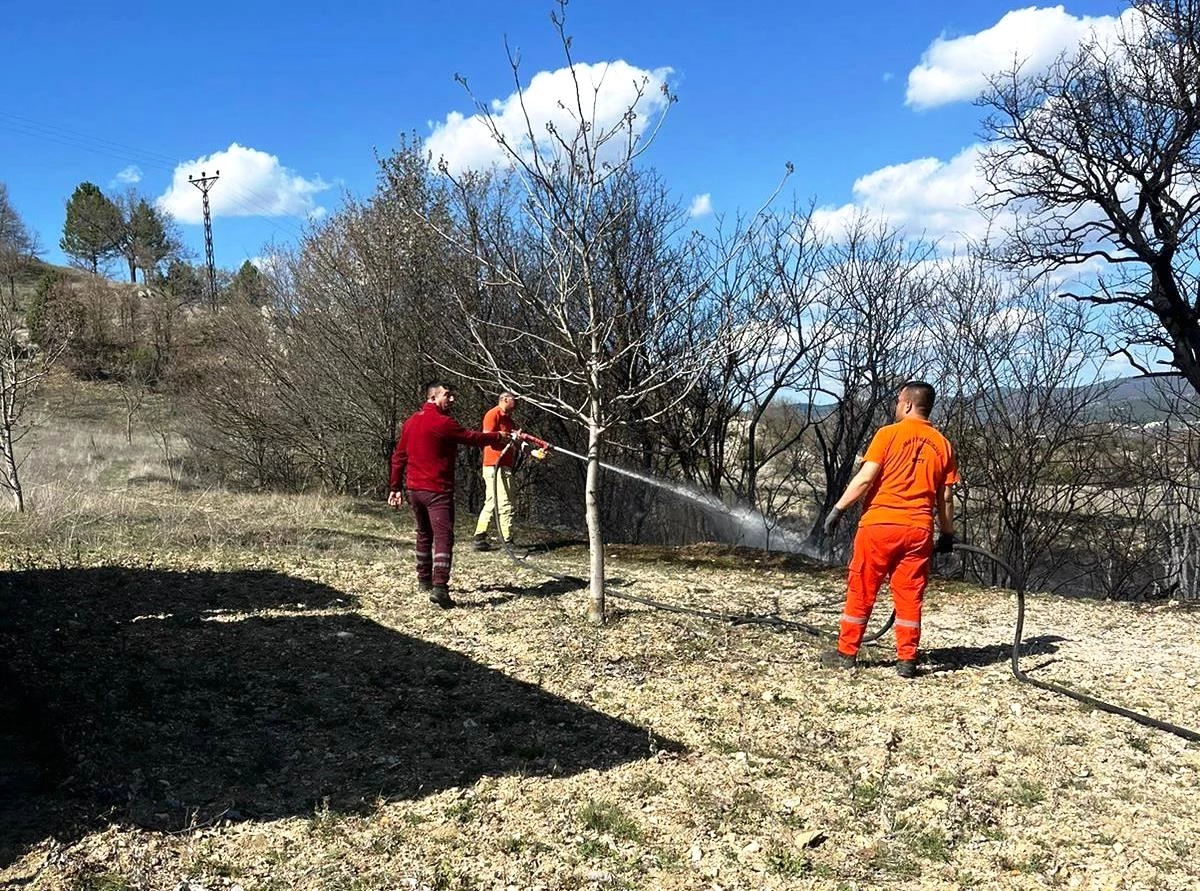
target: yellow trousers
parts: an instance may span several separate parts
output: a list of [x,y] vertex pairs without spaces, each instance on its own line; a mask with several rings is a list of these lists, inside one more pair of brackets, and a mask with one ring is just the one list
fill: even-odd
[[486,534],[494,517],[498,514],[500,535],[504,541],[510,540],[513,514],[511,499],[511,468],[485,465],[482,469],[485,483],[485,502],[477,523],[475,535]]

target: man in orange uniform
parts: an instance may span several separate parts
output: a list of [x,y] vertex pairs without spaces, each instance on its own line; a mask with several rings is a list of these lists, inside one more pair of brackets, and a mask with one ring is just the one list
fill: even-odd
[[[922,604],[932,553],[948,553],[954,545],[953,508],[946,488],[959,480],[952,446],[927,420],[936,400],[933,386],[921,380],[904,383],[897,398],[894,423],[879,429],[866,451],[863,465],[831,510],[823,526],[827,535],[833,534],[845,510],[862,498],[864,502],[848,574],[848,589],[836,651],[826,652],[821,661],[829,667],[853,668],[880,586],[890,578],[896,617],[897,674],[905,678],[915,678],[921,623]],[[941,533],[935,546],[932,532],[935,513]]]
[[[491,546],[488,540],[488,530],[494,515],[498,518],[497,526],[501,539],[507,545],[512,543],[511,532],[513,512],[511,501],[511,476],[517,449],[510,443],[504,448],[485,447],[483,451],[482,468],[485,485],[485,501],[477,522],[474,538],[474,549],[481,551],[490,550]],[[481,429],[487,433],[498,432],[510,434],[516,429],[512,414],[517,398],[507,390],[499,395],[497,404],[484,415]]]

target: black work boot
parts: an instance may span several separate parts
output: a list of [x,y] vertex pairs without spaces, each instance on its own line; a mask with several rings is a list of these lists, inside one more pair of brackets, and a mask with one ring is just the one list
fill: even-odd
[[429,599],[431,603],[443,609],[449,609],[455,605],[449,594],[448,587],[443,585],[434,585],[431,589]]
[[917,664],[915,659],[911,660],[898,660],[896,663],[896,671],[899,677],[906,679],[914,679],[917,675]]
[[431,580],[425,579],[418,579],[418,590],[422,593],[427,593],[431,592],[433,587]]
[[856,667],[856,657],[843,654],[839,650],[834,649],[821,654],[820,661],[823,666],[828,668],[843,669],[852,669]]
[[474,542],[473,546],[475,551],[490,551],[492,547],[488,539],[488,535],[485,531],[484,533],[479,533],[474,536]]

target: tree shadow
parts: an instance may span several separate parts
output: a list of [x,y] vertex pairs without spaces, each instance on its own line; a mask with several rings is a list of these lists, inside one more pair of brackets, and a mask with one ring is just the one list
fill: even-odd
[[380,799],[409,799],[507,772],[554,776],[610,767],[679,745],[481,665],[449,649],[388,629],[352,611],[356,598],[330,587],[269,571],[170,572],[113,568],[26,571],[0,574],[0,870],[47,835],[63,839],[115,819],[158,830],[179,830],[217,818],[262,819],[309,813],[322,804],[336,811],[364,812]]
[[509,584],[480,586],[477,590],[485,592],[504,592],[476,601],[456,601],[459,608],[478,608],[500,605],[517,599],[549,597],[559,596],[586,588],[588,583],[585,579],[570,576],[545,581],[536,585],[524,586]]
[[[931,674],[954,671],[970,667],[982,667],[1007,661],[1011,658],[1012,644],[994,644],[978,647],[956,646],[922,649],[922,655],[926,671]],[[1067,639],[1057,635],[1042,635],[1024,639],[1021,651],[1022,657],[1057,653],[1059,648],[1057,644]]]
[[583,546],[587,547],[587,539],[571,538],[556,539],[540,541],[532,540],[519,546],[519,549],[531,554],[544,554],[567,548]]

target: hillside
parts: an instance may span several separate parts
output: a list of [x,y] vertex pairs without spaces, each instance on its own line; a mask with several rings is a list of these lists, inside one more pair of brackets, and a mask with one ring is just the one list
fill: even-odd
[[6,299],[11,300],[12,305],[23,307],[36,288],[37,283],[46,273],[55,272],[70,281],[77,282],[87,279],[87,273],[73,267],[51,264],[37,259],[24,266],[11,283],[14,293],[10,294],[10,283],[6,280],[0,284]]
[[[584,588],[464,547],[455,554],[456,610],[436,611],[413,591],[410,523],[377,503],[353,499],[251,495],[172,484],[149,432],[127,445],[105,416],[99,390],[56,392],[30,466],[31,515],[2,518],[5,568],[0,589],[0,887],[46,889],[376,889],[407,888],[1193,888],[1200,884],[1200,832],[1194,814],[1200,751],[1192,744],[1014,682],[1006,660],[1015,608],[1011,594],[940,581],[927,598],[924,674],[912,683],[896,678],[888,645],[875,649],[852,675],[817,667],[824,638],[665,612],[614,599],[606,628],[586,624]],[[1195,612],[1167,604],[1151,608],[1034,596],[1029,605],[1026,670],[1192,728],[1200,728]],[[769,613],[832,629],[840,610],[843,572],[754,552],[700,545],[682,550],[612,547],[612,590],[729,612]],[[587,560],[579,543],[545,542],[537,558],[561,573],[583,573]]]

